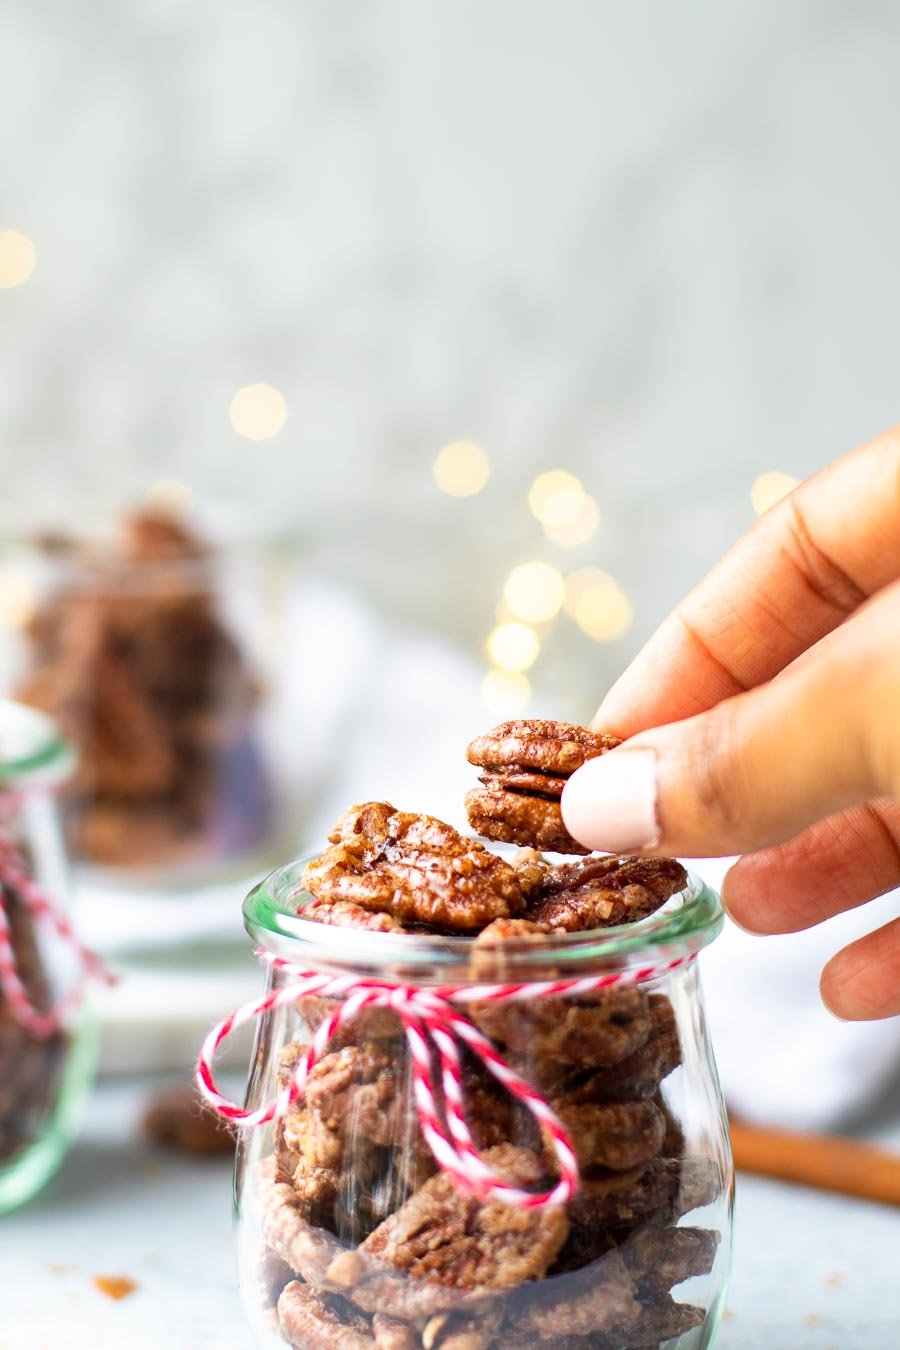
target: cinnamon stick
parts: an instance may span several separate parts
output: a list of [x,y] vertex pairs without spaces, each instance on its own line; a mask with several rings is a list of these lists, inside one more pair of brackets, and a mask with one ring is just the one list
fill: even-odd
[[735,1165],[742,1171],[892,1205],[900,1206],[900,1154],[849,1138],[808,1133],[797,1133],[769,1127],[751,1125],[731,1120],[731,1134]]

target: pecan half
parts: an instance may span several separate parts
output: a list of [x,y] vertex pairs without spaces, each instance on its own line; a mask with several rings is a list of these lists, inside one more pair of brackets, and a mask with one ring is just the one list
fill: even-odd
[[463,931],[478,930],[494,919],[519,913],[525,905],[521,884],[512,866],[450,826],[430,816],[399,812],[388,803],[373,802],[351,808],[341,819],[329,836],[332,846],[305,869],[304,884],[316,899],[330,903],[349,901],[367,910],[388,913],[402,923],[422,923]]
[[467,750],[468,761],[484,770],[480,776],[483,788],[470,790],[465,799],[469,824],[485,837],[565,853],[587,853],[569,834],[563,822],[559,803],[567,778],[587,761],[619,745],[620,739],[568,723],[540,719],[508,721],[472,741]]

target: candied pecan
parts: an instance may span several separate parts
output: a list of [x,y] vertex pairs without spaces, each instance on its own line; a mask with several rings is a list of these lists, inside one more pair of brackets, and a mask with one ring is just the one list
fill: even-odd
[[155,1092],[147,1105],[141,1121],[143,1132],[155,1142],[179,1151],[195,1154],[231,1154],[235,1147],[235,1137],[228,1125],[206,1105],[197,1088],[190,1084],[180,1084]]
[[566,853],[587,853],[569,834],[563,822],[559,803],[567,778],[586,761],[615,747],[620,741],[571,724],[537,719],[502,723],[487,734],[476,738],[467,748],[468,761],[486,770],[481,776],[482,788],[470,791],[466,797],[467,816],[472,827],[485,837]]
[[584,727],[564,722],[544,719],[511,720],[500,724],[490,732],[475,738],[467,748],[467,758],[473,765],[493,769],[533,770],[547,775],[567,777],[588,760],[608,751],[621,743],[618,737],[596,733]]
[[571,1138],[581,1168],[586,1171],[598,1167],[616,1171],[626,1171],[653,1158],[660,1152],[666,1128],[664,1115],[652,1102],[646,1101],[606,1104],[564,1105],[550,1101]]
[[[23,1027],[0,986],[0,1164],[23,1148],[33,1143],[42,1121],[52,1109],[58,1094],[69,1037],[63,1030],[57,1030],[44,1039],[36,1039]],[[14,887],[5,886],[5,896],[9,938],[18,975],[32,1004],[41,1012],[47,1012],[52,1002],[50,978],[36,930],[35,919]]]
[[542,878],[530,895],[525,917],[548,930],[562,929],[571,932],[636,922],[650,915],[686,884],[686,871],[676,860],[664,858],[618,857],[614,855],[591,856],[576,862],[557,865],[546,864]]
[[602,1176],[597,1173],[582,1180],[582,1187],[567,1208],[573,1229],[589,1232],[628,1227],[652,1217],[656,1220],[676,1218],[712,1202],[720,1191],[721,1181],[718,1170],[712,1160],[702,1155],[679,1158],[656,1157],[646,1165],[623,1172],[611,1171]]
[[314,897],[330,902],[349,900],[369,910],[388,912],[402,922],[412,921],[464,931],[480,928],[494,919],[520,912],[524,903],[521,885],[511,865],[434,817],[398,812],[389,804],[376,802],[354,807],[342,817],[329,836],[332,846],[306,868],[304,883]]
[[665,1294],[674,1286],[691,1277],[708,1273],[714,1262],[721,1235],[717,1231],[691,1227],[663,1227],[647,1226],[630,1235],[619,1249],[631,1276],[644,1293]]
[[342,1135],[346,1133],[383,1146],[391,1144],[399,1128],[402,1116],[412,1110],[402,1091],[403,1066],[398,1066],[394,1058],[386,1054],[375,1044],[349,1045],[326,1055],[315,1064],[308,1077],[305,1092],[306,1109],[314,1116]]
[[590,852],[570,836],[563,822],[559,801],[490,786],[480,788],[469,790],[465,796],[465,806],[469,824],[479,835],[492,840],[530,846],[547,851],[571,854],[584,854]]
[[294,1272],[280,1256],[267,1247],[264,1247],[255,1265],[253,1273],[253,1281],[259,1304],[265,1309],[274,1309],[281,1293],[286,1285],[295,1278]]
[[682,1062],[675,1017],[670,1002],[664,995],[649,995],[649,1008],[651,1031],[647,1041],[632,1054],[615,1065],[575,1072],[554,1087],[553,1094],[558,1100],[558,1105],[611,1102],[642,1097],[653,1097],[662,1081]]
[[522,1289],[516,1299],[518,1306],[509,1319],[515,1337],[531,1335],[546,1340],[565,1335],[590,1335],[600,1332],[630,1333],[630,1328],[639,1323],[641,1308],[636,1299],[637,1289],[617,1251],[613,1250],[589,1266]]
[[382,932],[404,932],[408,931],[400,921],[387,912],[371,911],[351,901],[332,902],[325,900],[313,900],[297,911],[300,917],[328,925]]
[[[394,1012],[386,1008],[366,1008],[340,1026],[330,1041],[330,1045],[336,1049],[364,1041],[395,1041],[397,1049],[402,1043],[402,1028]],[[307,994],[300,1003],[300,1011],[310,1035],[339,1008],[339,1000],[321,998]]]
[[417,1332],[408,1324],[381,1313],[376,1313],[372,1321],[372,1329],[375,1339],[376,1350],[420,1350],[421,1343]]
[[[514,1208],[495,1201],[482,1202],[460,1194],[450,1177],[441,1173],[432,1178],[365,1240],[357,1251],[337,1256],[326,1272],[329,1285],[340,1287],[366,1312],[387,1311],[406,1320],[430,1315],[543,1276],[565,1239],[569,1225],[562,1209],[534,1210]],[[543,1179],[542,1165],[535,1153],[506,1144],[485,1151],[484,1160],[512,1184],[535,1188]]]
[[333,1260],[346,1249],[329,1233],[307,1221],[305,1208],[298,1199],[288,1178],[278,1169],[275,1158],[268,1158],[258,1165],[256,1176],[256,1195],[263,1238],[270,1249],[290,1266],[293,1271],[309,1283],[319,1286],[323,1284],[326,1271]]
[[278,1301],[277,1310],[281,1332],[294,1350],[374,1350],[376,1343],[368,1321],[344,1299],[333,1295],[321,1294],[309,1286],[295,1280],[286,1286]]
[[504,1306],[501,1301],[493,1300],[485,1306],[470,1310],[438,1313],[428,1321],[422,1333],[422,1350],[489,1350],[494,1343],[494,1336],[503,1321]]
[[22,700],[49,711],[78,750],[79,767],[66,786],[68,836],[75,852],[98,862],[120,866],[150,866],[256,847],[267,827],[272,804],[252,722],[260,688],[220,615],[212,568],[199,561],[206,548],[181,525],[146,512],[128,523],[121,542],[57,541],[56,550],[66,552],[78,582],[44,600],[28,629],[32,669],[16,691]]
[[635,988],[621,988],[574,999],[538,999],[523,1002],[485,1001],[467,1005],[471,1018],[482,1032],[513,1050],[532,1055],[538,1063],[542,1058],[558,1059],[573,1064],[590,1063],[594,1065],[615,1064],[632,1054],[646,1042],[651,1030],[646,994]]
[[[643,1306],[638,1324],[628,1333],[628,1350],[658,1350],[662,1343],[668,1346],[671,1341],[702,1324],[706,1315],[702,1308],[676,1302],[667,1296],[658,1305]],[[622,1350],[622,1342],[614,1334],[594,1342],[599,1350]]]

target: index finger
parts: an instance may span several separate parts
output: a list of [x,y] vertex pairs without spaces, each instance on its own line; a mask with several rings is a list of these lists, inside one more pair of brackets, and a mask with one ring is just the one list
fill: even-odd
[[871,594],[900,576],[900,427],[895,427],[808,479],[759,519],[663,623],[604,699],[591,725],[624,736],[700,713],[727,698],[765,682],[836,627]]

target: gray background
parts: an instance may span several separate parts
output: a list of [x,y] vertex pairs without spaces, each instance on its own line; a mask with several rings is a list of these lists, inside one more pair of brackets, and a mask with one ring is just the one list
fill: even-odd
[[[251,507],[255,523],[301,537],[309,571],[342,578],[397,615],[451,634],[479,653],[509,567],[536,556],[566,567],[593,562],[614,573],[635,603],[635,626],[622,642],[598,647],[565,621],[548,633],[535,679],[590,710],[595,698],[671,604],[753,518],[748,492],[758,473],[775,467],[801,477],[897,419],[900,8],[873,0],[722,3],[438,2],[100,0],[5,3],[0,4],[0,227],[24,230],[38,246],[38,265],[29,283],[0,293],[0,474],[11,503],[118,501],[166,475]],[[566,554],[544,542],[525,504],[530,477],[552,466],[574,469],[600,502],[604,525],[590,545]],[[484,444],[495,468],[486,492],[456,503],[435,491],[430,465],[441,444],[465,436]],[[254,445],[233,433],[226,410],[237,387],[264,379],[287,397],[289,418],[277,438]]]

